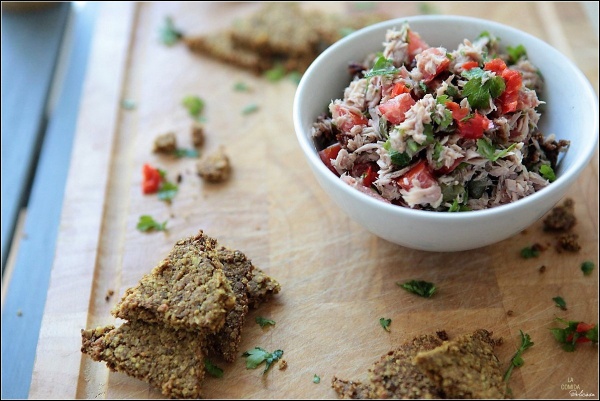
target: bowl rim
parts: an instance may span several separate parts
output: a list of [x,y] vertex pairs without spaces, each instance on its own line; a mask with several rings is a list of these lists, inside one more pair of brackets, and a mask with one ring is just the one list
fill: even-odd
[[[303,75],[298,85],[294,98],[293,107],[293,121],[297,139],[308,162],[319,171],[328,184],[337,187],[347,196],[353,197],[360,201],[382,209],[387,213],[437,220],[457,220],[466,221],[474,219],[492,218],[499,215],[509,214],[518,209],[533,207],[537,204],[538,199],[571,186],[591,160],[598,145],[598,98],[590,82],[577,65],[561,52],[543,40],[520,29],[495,21],[472,17],[457,15],[424,15],[395,18],[376,23],[358,30],[337,41],[322,52],[311,64]],[[553,52],[560,57],[572,72],[583,91],[581,95],[593,101],[593,124],[595,135],[591,139],[588,151],[584,153],[585,157],[575,160],[568,169],[558,176],[556,180],[546,187],[516,201],[486,209],[472,211],[467,213],[455,213],[414,209],[400,206],[378,200],[346,184],[330,171],[320,159],[312,142],[303,127],[300,114],[301,99],[306,89],[308,78],[320,63],[339,48],[361,36],[369,34],[375,31],[382,31],[403,23],[441,21],[452,22],[486,24],[492,33],[496,27],[499,30],[508,30],[525,37],[543,48],[549,52]]]

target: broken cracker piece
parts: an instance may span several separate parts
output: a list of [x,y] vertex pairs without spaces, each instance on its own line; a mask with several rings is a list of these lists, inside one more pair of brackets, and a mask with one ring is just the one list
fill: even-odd
[[252,277],[248,284],[248,302],[250,307],[254,309],[258,308],[259,305],[270,300],[272,296],[279,293],[281,289],[280,284],[274,279],[270,277],[261,269],[255,266],[253,270]]
[[419,352],[414,359],[415,365],[424,372],[434,384],[438,387],[445,398],[478,398],[482,399],[497,398],[505,398],[506,387],[500,367],[500,363],[494,352],[495,341],[491,337],[491,332],[481,329],[471,334],[463,335],[453,340],[449,341],[430,351]]
[[223,147],[220,147],[216,152],[205,157],[204,157],[196,163],[198,173],[203,180],[214,183],[225,181],[231,176],[231,167],[229,159],[225,153]]
[[125,373],[130,376],[144,381],[159,389],[164,396],[174,398],[198,398],[202,396],[201,385],[205,375],[202,337],[194,333],[184,330],[176,330],[157,324],[151,324],[139,321],[126,322],[119,327],[109,326],[81,331],[82,339],[82,352],[89,355],[94,361],[104,361],[111,370]]
[[227,314],[235,306],[235,295],[218,259],[214,248],[215,244],[201,233],[177,242],[166,259],[141,279],[138,285],[127,290],[121,300],[112,311],[113,316],[128,320],[141,320],[151,323],[161,323],[172,327],[209,333],[214,333],[223,327]]

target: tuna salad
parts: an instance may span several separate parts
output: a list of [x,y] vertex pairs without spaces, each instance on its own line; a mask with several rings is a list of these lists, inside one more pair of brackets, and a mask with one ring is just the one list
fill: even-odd
[[537,97],[543,87],[543,78],[539,71],[528,59],[526,49],[521,45],[500,47],[498,38],[486,31],[474,40],[464,39],[455,50],[430,46],[406,23],[399,28],[387,31],[382,51],[372,54],[363,61],[350,63],[348,69],[351,79],[341,98],[331,101],[327,112],[317,118],[312,127],[312,136],[323,163],[345,183],[382,201],[409,208],[436,211],[457,211],[480,210],[510,203],[541,190],[554,180],[558,156],[569,148],[569,141],[555,139],[554,133],[545,137],[538,128],[541,106],[545,103]]

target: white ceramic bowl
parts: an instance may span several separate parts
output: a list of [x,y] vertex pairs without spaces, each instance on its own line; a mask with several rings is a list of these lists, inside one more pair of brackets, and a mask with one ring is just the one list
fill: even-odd
[[[311,169],[322,187],[345,213],[372,233],[394,243],[411,248],[429,251],[457,251],[473,249],[495,243],[518,233],[538,220],[564,196],[593,156],[598,140],[598,99],[588,80],[568,58],[542,40],[514,28],[491,21],[459,16],[416,16],[382,22],[360,30],[342,39],[327,49],[315,60],[302,77],[295,96],[293,111],[294,125],[298,141]],[[473,39],[486,30],[500,38],[502,47],[523,44],[532,63],[540,69],[545,79],[545,87],[542,98],[546,103],[539,125],[544,135],[555,134],[558,139],[570,140],[571,144],[558,169],[556,181],[540,191],[510,204],[479,211],[455,213],[415,210],[386,203],[366,195],[344,183],[327,168],[320,159],[311,137],[311,127],[317,116],[325,111],[331,100],[343,97],[343,91],[350,79],[347,70],[348,61],[362,61],[368,54],[382,50],[386,31],[391,28],[400,26],[405,21],[431,46],[443,46],[450,50],[455,49],[464,38]]]

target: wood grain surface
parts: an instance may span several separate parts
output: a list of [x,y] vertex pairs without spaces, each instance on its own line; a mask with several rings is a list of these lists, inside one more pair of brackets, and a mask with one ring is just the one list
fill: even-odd
[[[239,69],[191,53],[183,46],[166,47],[158,42],[158,29],[168,14],[186,34],[206,33],[229,26],[234,20],[255,11],[258,3],[120,3],[103,4],[94,40],[63,209],[61,226],[29,398],[161,398],[160,392],[124,374],[109,372],[105,365],[82,355],[80,329],[115,323],[109,312],[121,295],[165,256],[175,242],[202,229],[221,243],[240,250],[281,283],[282,291],[273,301],[250,313],[244,331],[240,352],[256,347],[284,350],[287,370],[246,370],[243,357],[231,364],[215,359],[225,372],[223,379],[206,378],[203,393],[210,398],[336,398],[330,385],[333,375],[348,379],[363,379],[368,367],[387,351],[419,334],[445,329],[451,337],[484,327],[505,341],[496,351],[505,369],[518,344],[519,329],[531,335],[535,345],[524,354],[525,365],[515,371],[510,384],[516,398],[591,398],[598,396],[598,349],[585,343],[574,353],[563,352],[550,333],[555,317],[596,323],[598,318],[598,269],[585,277],[579,267],[586,259],[598,264],[598,153],[571,190],[578,221],[576,229],[582,248],[578,253],[558,253],[553,248],[556,237],[543,231],[541,222],[498,244],[467,252],[431,253],[404,248],[375,237],[338,210],[314,180],[296,142],[292,120],[292,106],[296,85],[288,79],[273,83]],[[575,60],[598,92],[598,40],[578,3],[461,3],[447,2],[434,4],[435,12],[482,17],[515,26],[548,41]],[[195,173],[195,159],[173,159],[151,153],[155,135],[173,131],[182,147],[191,147],[190,129],[192,120],[180,103],[186,95],[198,95],[206,101],[206,144],[201,152],[208,153],[223,145],[232,162],[233,175],[227,183],[207,185]],[[164,169],[172,181],[181,174],[180,190],[171,205],[141,192],[142,165],[146,162]],[[397,286],[395,282],[419,278],[436,283],[439,292],[431,299],[418,298]],[[419,3],[382,3],[375,6],[395,18],[423,12]],[[150,214],[160,221],[168,220],[168,232],[142,233],[135,228],[141,214]],[[306,7],[319,7],[328,12],[358,12],[352,3],[323,3]],[[538,258],[522,259],[519,250],[536,242],[549,246]],[[263,329],[253,322],[256,315],[274,319],[277,325]],[[558,310],[551,298],[561,296],[568,302],[568,311]],[[234,83],[243,81],[254,90],[236,93]],[[392,318],[389,334],[378,324],[381,317]],[[135,110],[121,108],[122,99],[135,100]],[[246,115],[241,111],[250,104],[258,104],[258,112]],[[312,382],[315,373],[322,378],[320,385]],[[116,293],[107,299],[109,289]]]

